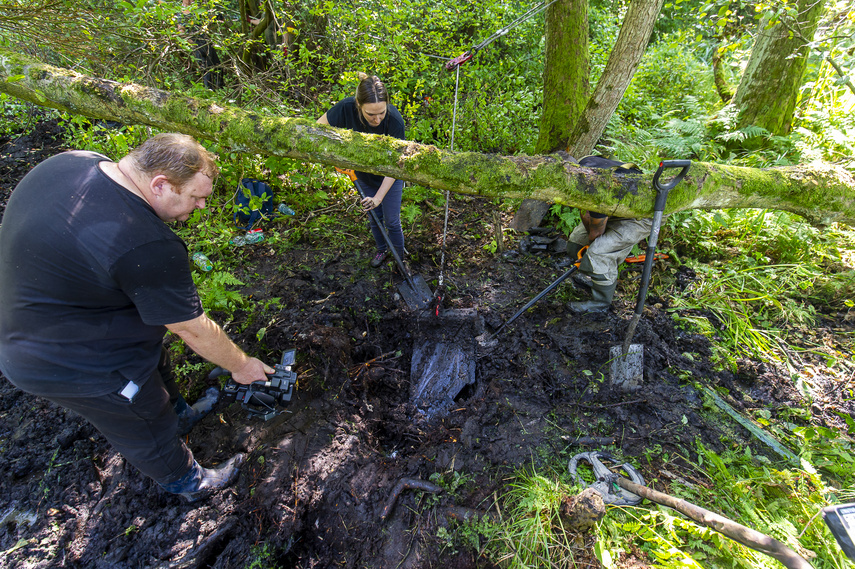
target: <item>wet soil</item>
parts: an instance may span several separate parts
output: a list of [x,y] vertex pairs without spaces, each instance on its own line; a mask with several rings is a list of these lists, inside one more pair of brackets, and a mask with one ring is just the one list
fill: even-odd
[[[285,349],[297,348],[297,393],[286,411],[269,420],[250,416],[237,404],[220,403],[186,438],[200,464],[211,466],[240,451],[249,454],[236,485],[199,504],[186,504],[131,468],[91,426],[74,414],[0,382],[0,567],[158,568],[163,567],[255,567],[442,568],[494,567],[494,562],[470,547],[446,547],[437,530],[472,512],[496,512],[513,474],[523,467],[555,472],[577,453],[604,447],[633,464],[660,489],[694,457],[695,440],[714,450],[748,445],[775,463],[782,461],[740,425],[713,409],[696,386],[716,387],[730,405],[743,412],[763,408],[775,411],[805,405],[804,398],[782,366],[743,359],[736,373],[713,370],[708,339],[675,326],[667,298],[651,296],[634,341],[644,345],[644,379],[640,390],[625,392],[610,382],[609,349],[622,343],[633,309],[638,272],[624,273],[612,311],[600,316],[574,316],[563,308],[568,299],[584,297],[568,281],[497,336],[495,344],[474,348],[476,382],[462,389],[449,408],[428,418],[411,403],[411,355],[435,325],[435,315],[412,313],[394,293],[400,280],[389,268],[369,269],[370,239],[367,231],[352,231],[353,215],[343,207],[335,214],[353,235],[346,249],[306,237],[283,253],[264,243],[245,249],[237,275],[249,284],[242,291],[257,307],[220,323],[244,349],[273,363]],[[471,309],[478,314],[478,325],[460,329],[459,342],[471,342],[473,335],[494,330],[562,272],[548,255],[523,254],[516,248],[494,256],[483,249],[491,237],[483,216],[492,206],[486,200],[453,198],[447,246],[446,293],[441,310]],[[42,123],[17,138],[0,140],[0,209],[21,176],[41,159],[61,150],[56,124]],[[855,409],[826,370],[821,348],[802,356],[815,375],[813,421],[837,428]],[[443,216],[431,210],[407,236],[412,268],[436,287]],[[825,314],[811,333],[814,344],[836,349],[836,334],[852,334],[852,321]],[[655,270],[675,288],[695,278],[687,269],[662,262]],[[209,367],[199,366],[187,388],[195,394],[218,381],[207,378]],[[417,490],[428,479],[446,487],[437,495]],[[578,556],[598,567],[589,547],[581,547]],[[630,568],[650,565],[634,556],[620,562]],[[202,361],[190,353],[175,365],[194,366]],[[392,489],[406,480],[396,500]]]

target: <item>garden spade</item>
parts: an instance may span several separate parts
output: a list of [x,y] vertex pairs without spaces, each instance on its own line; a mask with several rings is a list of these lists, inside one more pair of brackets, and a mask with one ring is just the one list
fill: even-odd
[[[685,176],[691,165],[691,161],[683,160],[661,161],[653,179],[653,185],[657,192],[655,200],[653,221],[647,247],[635,312],[629,325],[623,346],[613,346],[610,351],[610,370],[612,383],[618,386],[625,391],[634,391],[643,379],[643,345],[631,343],[645,304],[662,219],[669,191],[675,187]],[[665,169],[681,168],[680,172],[668,183],[660,184],[659,179]]]
[[[392,243],[385,228],[378,218],[376,213],[373,209],[368,211],[375,225],[380,229],[389,250],[393,256],[396,263],[405,282],[399,284],[398,289],[404,301],[411,310],[423,310],[428,308],[432,303],[434,296],[424,278],[419,275],[411,275]],[[336,170],[347,175],[351,180],[359,195],[363,200],[366,196],[353,170],[336,168]]]

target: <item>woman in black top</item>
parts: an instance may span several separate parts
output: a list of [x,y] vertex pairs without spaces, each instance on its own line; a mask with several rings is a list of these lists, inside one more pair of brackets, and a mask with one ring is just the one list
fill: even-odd
[[[360,81],[354,97],[347,97],[336,104],[320,117],[317,122],[340,128],[345,128],[358,132],[391,136],[400,139],[405,139],[405,128],[403,119],[398,110],[390,104],[387,90],[378,77],[360,73]],[[362,206],[366,212],[379,207],[375,215],[385,227],[391,241],[400,257],[404,258],[404,237],[400,221],[403,181],[388,177],[357,171],[356,176],[366,196],[362,201]],[[376,254],[371,262],[371,266],[380,267],[388,254],[386,242],[379,227],[371,220],[371,229],[376,245]]]

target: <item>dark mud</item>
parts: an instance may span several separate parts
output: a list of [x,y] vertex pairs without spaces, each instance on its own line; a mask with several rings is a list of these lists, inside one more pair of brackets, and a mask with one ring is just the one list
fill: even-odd
[[[324,243],[304,240],[281,255],[264,243],[245,250],[240,277],[252,284],[242,291],[260,307],[253,313],[240,313],[224,326],[240,345],[274,363],[285,349],[297,348],[298,391],[286,412],[268,421],[250,417],[237,405],[220,404],[188,435],[188,443],[202,465],[212,465],[242,450],[250,455],[236,484],[200,505],[187,505],[129,467],[93,428],[73,414],[0,382],[0,567],[50,568],[244,567],[261,558],[258,566],[374,568],[493,567],[472,548],[445,548],[436,531],[464,513],[494,511],[514,471],[524,467],[555,469],[589,447],[576,443],[583,437],[612,439],[609,449],[637,465],[648,481],[661,477],[661,470],[680,471],[683,456],[692,459],[695,440],[714,450],[749,444],[757,455],[770,452],[743,428],[710,409],[692,383],[727,388],[727,399],[736,409],[780,409],[803,404],[802,395],[778,366],[745,360],[736,373],[712,371],[709,344],[705,337],[675,328],[666,298],[651,298],[634,340],[644,345],[644,381],[641,390],[627,393],[610,385],[609,347],[621,344],[634,306],[637,273],[624,274],[613,310],[603,317],[574,317],[563,308],[570,296],[582,297],[568,282],[501,333],[495,346],[476,348],[476,383],[463,389],[448,412],[428,420],[410,403],[410,369],[413,346],[432,322],[409,313],[394,295],[397,279],[390,271],[369,269],[366,260],[371,248],[367,232],[354,232],[360,240],[349,250],[332,250]],[[471,198],[455,198],[450,222],[448,288],[443,309],[475,309],[489,333],[561,273],[548,258],[511,252],[495,256],[485,253],[483,212],[490,203]],[[16,181],[36,162],[59,150],[52,126],[42,125],[22,138],[0,141],[0,198],[4,204]],[[438,274],[440,218],[407,236],[413,268],[431,282]],[[823,374],[822,354],[814,356],[818,387],[828,397],[814,412],[820,422],[834,426],[843,421],[834,411],[852,414],[853,404],[835,399],[835,383]],[[439,472],[439,483],[464,482],[453,491],[431,494],[405,488],[394,502],[391,491],[402,478],[425,481]],[[688,271],[663,263],[655,270],[679,287],[692,279]],[[852,323],[828,318],[816,328],[815,335],[831,338],[841,326],[851,334]],[[189,389],[197,393],[211,383],[204,368],[193,375]],[[282,299],[278,308],[260,309],[272,298]],[[177,365],[201,362],[192,354]]]

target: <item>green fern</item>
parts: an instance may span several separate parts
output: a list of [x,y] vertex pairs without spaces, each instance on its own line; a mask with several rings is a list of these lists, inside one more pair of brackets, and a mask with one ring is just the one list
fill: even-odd
[[219,310],[231,315],[235,310],[245,308],[249,301],[238,292],[227,288],[234,286],[243,286],[245,283],[226,271],[215,271],[200,274],[194,271],[194,277],[202,304],[206,311]]
[[707,138],[705,125],[701,119],[691,118],[686,120],[674,118],[667,123],[664,131],[652,141],[663,156],[687,157],[697,155],[702,148]]
[[742,142],[754,138],[764,137],[768,138],[770,133],[765,129],[752,125],[751,125],[732,131],[728,131],[718,134],[714,139],[726,142]]

